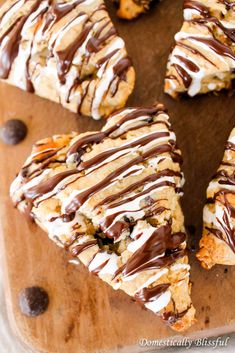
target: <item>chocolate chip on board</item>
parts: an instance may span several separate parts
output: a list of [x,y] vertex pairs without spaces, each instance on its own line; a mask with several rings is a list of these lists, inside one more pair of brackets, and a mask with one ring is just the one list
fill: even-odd
[[40,287],[35,286],[33,287],[26,288],[22,290],[21,291],[19,295],[19,304],[21,311],[24,315],[34,317],[39,315],[43,313],[47,310],[49,302],[49,298],[47,293],[44,289]]
[[0,137],[2,141],[6,144],[11,145],[15,145],[19,143],[26,137],[27,133],[27,127],[24,122],[18,119],[12,119],[7,121],[1,126],[0,131]]

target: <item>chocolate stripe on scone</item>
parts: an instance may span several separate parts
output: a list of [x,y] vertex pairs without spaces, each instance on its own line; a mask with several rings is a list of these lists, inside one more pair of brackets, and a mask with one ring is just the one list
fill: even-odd
[[204,209],[204,214],[203,218],[204,222],[203,235],[200,244],[200,250],[197,256],[200,261],[202,261],[202,266],[208,269],[209,268],[216,264],[235,265],[235,128],[231,134],[227,143],[223,160],[218,170],[210,184],[207,190],[207,202]]
[[227,89],[231,87],[232,81],[235,77],[235,1],[202,0],[198,1],[190,0],[184,0],[184,21],[183,26],[179,32],[175,35],[175,46],[169,58],[165,83],[165,92],[176,98],[179,94],[186,93],[190,96],[211,91],[218,91],[225,88]]
[[31,154],[11,187],[11,196],[16,206],[36,221],[58,245],[63,246],[80,259],[88,269],[116,289],[121,289],[168,322],[176,330],[184,330],[194,322],[194,311],[190,296],[189,267],[186,249],[186,238],[180,202],[180,198],[182,194],[183,178],[180,167],[182,160],[180,151],[177,147],[175,135],[171,129],[168,116],[161,104],[151,108],[128,108],[111,115],[101,132],[89,132],[82,134],[59,135],[40,141],[35,145]]
[[102,0],[76,0],[59,2],[54,0],[32,1],[21,0],[13,1],[7,0],[0,9],[0,78],[20,88],[60,103],[71,111],[91,116],[95,119],[105,116],[124,105],[133,88],[134,82],[134,72],[131,61],[126,52],[124,41],[118,35],[109,17],[105,6]]

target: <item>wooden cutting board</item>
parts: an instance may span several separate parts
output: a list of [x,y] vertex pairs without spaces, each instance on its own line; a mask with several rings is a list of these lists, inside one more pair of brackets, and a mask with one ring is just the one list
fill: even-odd
[[[20,145],[12,147],[0,144],[0,198],[1,239],[5,256],[5,283],[6,301],[11,324],[15,332],[27,345],[36,350],[51,353],[126,352],[130,353],[151,350],[151,347],[140,348],[138,343],[141,338],[156,339],[175,336],[175,333],[161,323],[155,315],[142,309],[123,293],[114,290],[84,269],[82,265],[76,267],[68,262],[70,258],[63,249],[57,248],[37,226],[28,222],[12,205],[8,195],[10,183],[30,152],[32,143],[41,138],[51,135],[76,130],[80,132],[91,130],[100,129],[104,122],[75,116],[58,105],[0,83],[0,122],[13,118],[19,118],[25,121],[29,130],[28,136]],[[226,139],[235,124],[235,98],[226,92],[216,96],[212,95],[174,101],[163,93],[163,83],[166,64],[175,32],[179,29],[182,19],[182,1],[165,0],[158,4],[146,15],[135,21],[129,22],[120,21],[116,18],[114,5],[108,3],[111,15],[121,35],[126,41],[129,53],[133,59],[137,75],[135,91],[129,101],[129,105],[149,105],[158,100],[166,104],[169,110],[173,127],[177,135],[177,139],[184,156],[184,170],[186,181],[183,203],[187,226],[191,232],[190,241],[197,245],[201,230],[202,209],[205,199],[206,188],[222,157]],[[209,336],[235,331],[235,268],[216,267],[209,272],[202,269],[192,253],[191,257],[193,290],[192,294],[198,321],[185,335],[192,337]],[[22,315],[18,306],[18,295],[21,288],[39,284],[49,292],[50,304],[46,313],[36,318],[29,318]]]

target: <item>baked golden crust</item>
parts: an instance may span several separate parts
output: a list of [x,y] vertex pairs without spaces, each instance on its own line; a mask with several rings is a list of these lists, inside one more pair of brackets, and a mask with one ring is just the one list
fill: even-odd
[[210,184],[207,190],[207,203],[204,208],[203,221],[204,221],[202,237],[200,241],[200,249],[197,255],[198,259],[201,261],[204,268],[209,269],[216,264],[231,265],[235,265],[235,182],[235,129],[233,129],[226,146],[226,150],[221,164],[216,174]]
[[137,1],[133,0],[120,0],[119,2],[118,0],[119,6],[119,8],[117,12],[118,17],[129,20],[133,19],[137,17],[141,14],[146,12],[149,8],[149,6],[152,1],[153,0],[141,0]]
[[134,87],[135,75],[131,60],[127,54],[124,41],[119,37],[112,23],[105,6],[103,0],[66,0],[62,1],[50,0],[33,0],[29,1],[15,0],[7,0],[0,9],[0,78],[13,85],[58,103],[73,112],[99,119],[124,106]]
[[200,0],[201,1],[189,0],[184,0],[184,20],[182,28],[175,36],[175,45],[169,57],[165,82],[165,92],[175,98],[182,94],[186,93],[192,97],[198,94],[202,94],[214,91],[218,91],[231,88],[233,79],[235,78],[235,37],[234,33],[235,23],[235,6],[234,1]]
[[168,116],[161,104],[151,108],[126,108],[111,116],[104,127],[100,132],[73,133],[66,135],[60,135],[45,139],[37,143],[18,176],[12,184],[10,193],[14,203],[21,211],[30,215],[40,227],[46,231],[51,239],[61,246],[66,248],[92,272],[116,289],[121,289],[150,310],[158,315],[176,331],[186,330],[194,321],[195,311],[192,304],[190,295],[191,289],[184,223],[184,219],[180,205],[180,198],[182,194],[183,178],[180,168],[181,154],[176,145],[175,136],[171,129]]

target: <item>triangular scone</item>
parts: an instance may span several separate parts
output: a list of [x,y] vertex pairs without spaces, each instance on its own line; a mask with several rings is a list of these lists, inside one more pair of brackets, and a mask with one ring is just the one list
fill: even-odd
[[8,0],[0,7],[0,78],[11,84],[56,102],[60,103],[71,111],[99,119],[124,106],[128,97],[133,89],[135,76],[131,61],[126,52],[124,41],[118,36],[104,4],[103,0],[66,0],[62,1],[50,0]]
[[118,1],[114,1],[119,3],[119,8],[117,12],[117,15],[121,18],[129,20],[133,19],[137,17],[141,14],[146,12],[149,8],[150,4],[153,0],[116,0]]
[[165,92],[175,98],[180,94],[186,93],[190,96],[193,96],[211,91],[218,91],[222,89],[227,89],[231,87],[232,81],[235,77],[235,2],[228,0],[202,0],[198,1],[188,0],[184,0],[184,22],[182,27],[175,37],[175,46],[169,58],[165,83]]
[[203,235],[200,241],[200,250],[197,255],[198,259],[202,262],[202,267],[209,269],[216,264],[235,265],[235,128],[234,128],[227,143],[225,153],[221,164],[216,174],[210,184],[207,190],[207,202],[204,209],[203,222],[204,220]]
[[180,331],[188,328],[194,320],[195,309],[192,305],[190,295],[189,269],[183,216],[180,205],[180,198],[182,194],[183,177],[181,171],[181,154],[176,145],[175,135],[171,129],[168,117],[162,105],[151,108],[128,108],[111,116],[101,132],[87,132],[79,135],[75,133],[56,136],[38,142],[33,148],[32,154],[11,186],[11,196],[15,205],[23,212],[27,213],[48,233],[50,238],[76,255],[88,269],[110,284],[115,289],[121,289],[151,310],[159,315],[174,329]]

